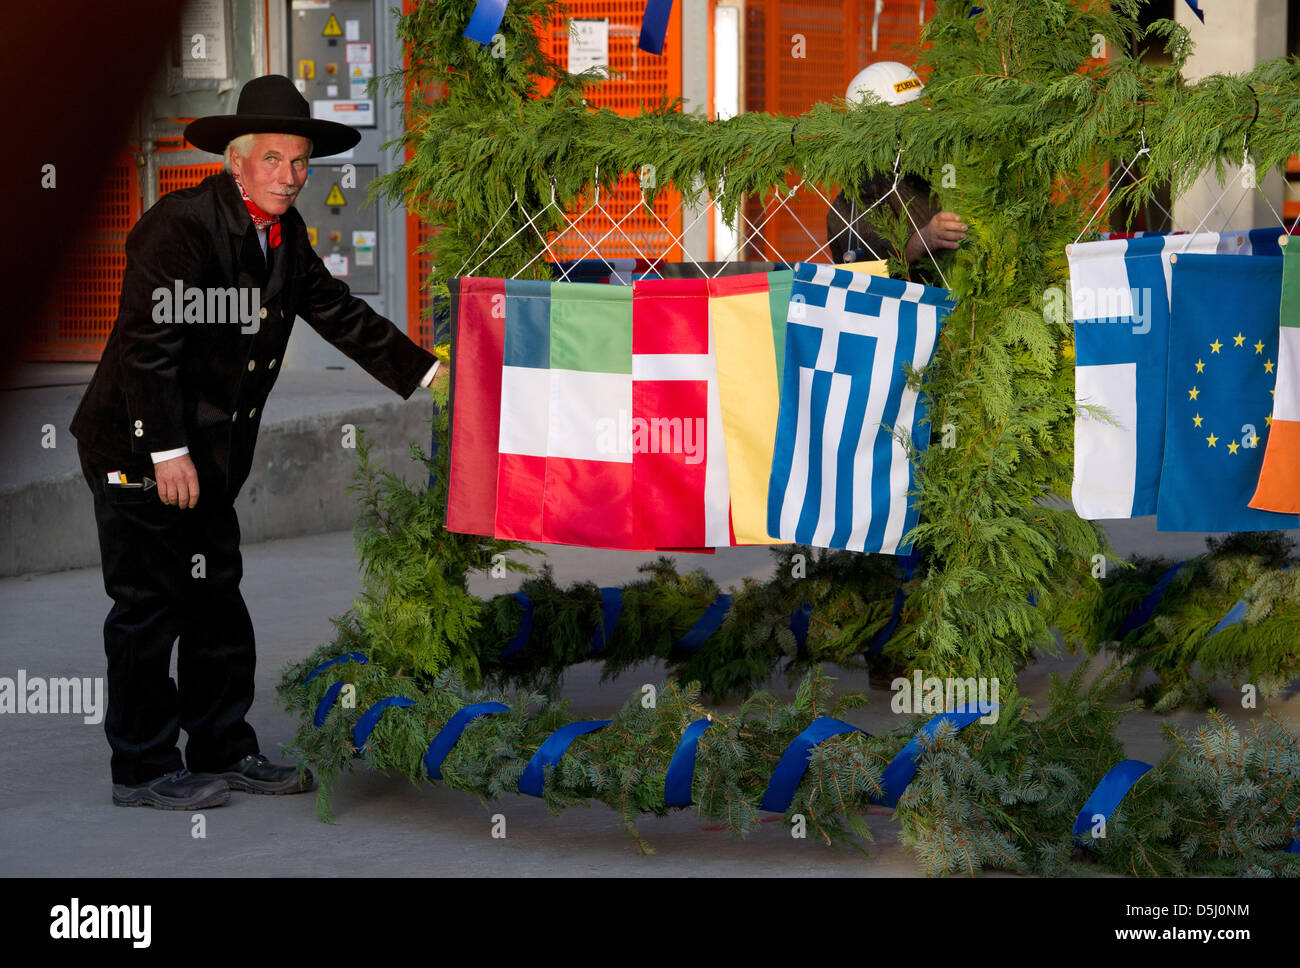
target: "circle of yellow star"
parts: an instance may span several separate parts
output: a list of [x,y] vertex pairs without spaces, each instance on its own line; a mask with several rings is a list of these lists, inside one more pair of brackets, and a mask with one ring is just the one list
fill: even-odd
[[1189,400],[1195,400],[1198,398],[1199,392],[1198,388],[1194,386],[1189,392]]
[[1216,339],[1211,345],[1212,352],[1217,354],[1220,350],[1223,344],[1222,344]]
[[1257,355],[1262,353],[1265,345],[1262,341],[1256,343],[1255,346],[1256,353]]
[[1202,426],[1203,419],[1198,413],[1194,417],[1194,427],[1198,428]]
[[1199,359],[1195,365],[1197,374],[1204,372],[1205,363]]
[[1239,332],[1234,338],[1234,346],[1243,346],[1245,337]]
[[1230,443],[1228,447],[1230,454],[1235,455],[1240,446],[1235,440]]
[[1266,417],[1266,426],[1271,426],[1272,414],[1271,414]]
[[1257,435],[1253,435],[1250,439],[1250,446],[1253,448],[1257,448],[1258,446],[1259,439]]
[[1212,433],[1208,438],[1206,438],[1209,446],[1213,447],[1217,446],[1217,442],[1218,438]]
[[1274,364],[1271,360],[1267,360],[1264,367],[1266,373],[1272,373],[1273,371]]

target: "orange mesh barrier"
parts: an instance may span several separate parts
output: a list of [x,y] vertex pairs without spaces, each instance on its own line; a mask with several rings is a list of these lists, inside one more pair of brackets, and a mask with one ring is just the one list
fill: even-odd
[[141,201],[134,153],[125,152],[113,162],[96,202],[90,221],[90,227],[74,254],[67,260],[35,335],[25,348],[24,358],[41,361],[98,361],[118,311],[118,301],[125,264],[124,240],[141,212]]

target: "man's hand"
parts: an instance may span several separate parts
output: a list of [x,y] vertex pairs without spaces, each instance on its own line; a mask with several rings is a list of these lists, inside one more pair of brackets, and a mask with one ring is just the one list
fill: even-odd
[[165,504],[174,505],[182,509],[192,508],[197,504],[199,496],[199,485],[196,470],[188,453],[153,465],[160,499]]
[[926,253],[927,249],[933,253],[948,249],[956,249],[966,237],[966,232],[969,227],[954,213],[945,211],[937,214],[908,240],[906,256],[909,262],[914,261]]

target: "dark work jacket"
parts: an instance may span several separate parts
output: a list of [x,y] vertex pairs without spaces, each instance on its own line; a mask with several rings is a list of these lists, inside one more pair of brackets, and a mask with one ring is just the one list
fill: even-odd
[[[902,201],[893,194],[873,210],[868,218],[862,218],[866,209],[887,193],[893,182],[893,174],[874,176],[858,189],[864,203],[851,207],[843,192],[836,196],[827,217],[827,235],[832,261],[836,263],[903,257],[886,239],[868,227],[868,219],[874,218],[886,204],[895,217],[903,213]],[[909,174],[900,179],[897,192],[906,202],[908,211],[917,228],[923,228],[940,210],[928,183],[921,177]],[[930,266],[929,258],[924,256],[913,265],[923,269]],[[851,260],[845,259],[848,253],[855,255]]]
[[[292,206],[281,217],[281,245],[269,251],[271,266],[269,274],[254,226],[232,175],[224,170],[191,187],[166,194],[140,218],[126,239],[126,263],[117,318],[98,366],[69,428],[81,444],[102,457],[132,467],[151,462],[150,453],[188,446],[204,491],[215,484],[233,499],[249,473],[264,404],[281,369],[295,315],[300,315],[320,334],[379,381],[406,399],[412,394],[435,359],[331,275],[310,244],[301,214]],[[177,279],[204,292],[212,288],[259,288],[261,309],[255,334],[237,321],[183,322],[177,305],[175,322],[155,322],[156,288],[173,290]]]

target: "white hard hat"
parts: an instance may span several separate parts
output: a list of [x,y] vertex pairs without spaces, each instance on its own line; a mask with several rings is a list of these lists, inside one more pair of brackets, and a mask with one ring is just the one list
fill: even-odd
[[919,97],[924,86],[916,72],[906,65],[895,61],[883,61],[872,64],[858,73],[849,84],[845,98],[850,104],[864,100],[864,95],[871,93],[886,103],[896,106],[912,101]]

